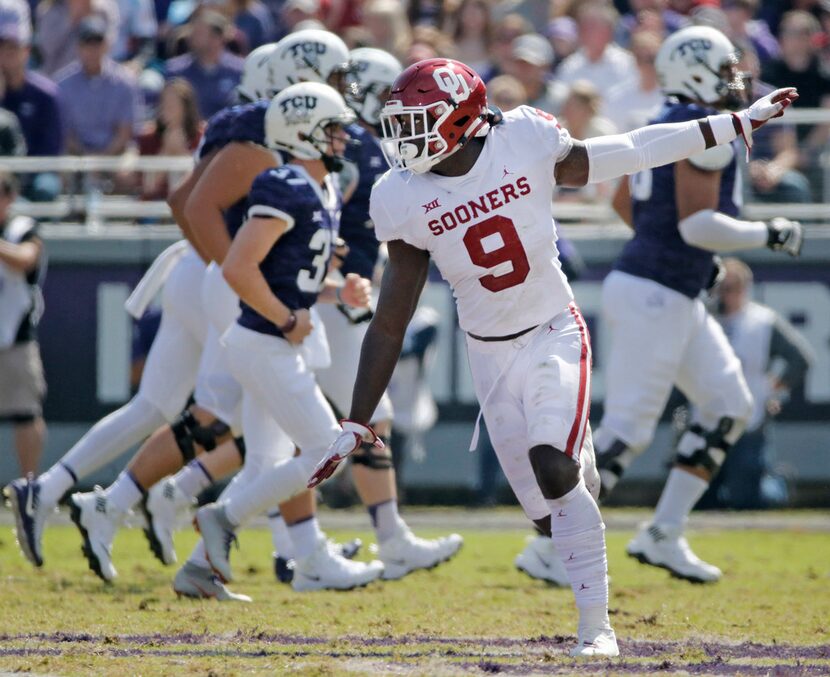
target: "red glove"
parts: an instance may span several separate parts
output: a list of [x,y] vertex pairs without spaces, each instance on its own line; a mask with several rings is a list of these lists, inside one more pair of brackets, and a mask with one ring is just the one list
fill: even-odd
[[314,488],[334,473],[341,461],[358,449],[364,443],[371,443],[379,449],[383,449],[385,445],[371,427],[345,419],[341,421],[342,432],[331,445],[321,461],[317,465],[313,474],[307,484],[308,488]]

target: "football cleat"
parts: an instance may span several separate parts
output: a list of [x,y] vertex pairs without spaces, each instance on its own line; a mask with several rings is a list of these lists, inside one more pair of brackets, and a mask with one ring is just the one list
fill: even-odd
[[325,589],[347,590],[364,586],[380,577],[383,570],[383,563],[375,559],[368,563],[350,561],[337,552],[340,548],[331,546],[328,540],[323,536],[314,552],[308,557],[296,559],[292,584],[293,590],[302,592]]
[[722,572],[716,567],[701,560],[693,553],[684,537],[682,528],[665,525],[650,524],[643,526],[632,541],[626,547],[627,554],[643,563],[666,569],[675,577],[697,583],[715,582],[721,578]]
[[463,544],[463,538],[457,534],[452,534],[448,536],[435,539],[423,539],[416,536],[408,529],[404,529],[397,535],[385,541],[377,546],[377,553],[384,566],[383,576],[384,580],[393,580],[401,578],[411,572],[420,569],[430,569],[451,558],[458,552]]
[[578,644],[570,652],[570,657],[614,657],[619,656],[619,650],[614,631],[609,627],[599,628],[580,629],[578,635]]
[[[291,583],[293,579],[295,563],[293,558],[289,559],[280,556],[276,551],[273,555],[275,575],[279,583]],[[331,540],[329,545],[334,547],[334,553],[338,554],[347,559],[352,560],[358,553],[362,545],[361,539],[356,538],[339,545]]]
[[141,504],[146,522],[144,532],[153,553],[163,564],[168,565],[176,563],[176,553],[174,548],[173,533],[179,523],[180,516],[190,507],[194,504],[194,500],[182,493],[173,480],[169,478],[161,482],[156,483],[145,496]]
[[38,480],[30,473],[27,477],[14,480],[4,488],[3,493],[7,500],[7,504],[14,516],[15,522],[15,533],[19,547],[24,556],[35,566],[40,568],[43,564],[42,547],[42,533],[47,511],[40,501],[40,488]]
[[112,562],[111,552],[113,539],[118,528],[121,517],[120,513],[115,512],[108,503],[104,490],[100,486],[96,486],[93,492],[72,494],[69,500],[70,514],[71,518],[81,533],[83,540],[82,550],[92,571],[107,583],[117,577],[117,572]]
[[223,505],[214,503],[202,507],[197,511],[193,521],[195,527],[201,534],[205,546],[207,558],[211,566],[222,582],[229,582],[233,580],[229,559],[231,543],[238,543],[235,534],[235,527],[227,518]]
[[221,601],[251,602],[252,598],[246,595],[232,592],[221,582],[219,578],[211,569],[199,566],[188,561],[179,569],[174,578],[173,588],[179,598],[184,597],[202,599],[212,598]]
[[542,535],[538,535],[529,540],[524,550],[516,557],[514,562],[517,569],[523,572],[532,578],[544,581],[558,587],[565,587],[571,585],[564,565],[556,550],[551,538]]

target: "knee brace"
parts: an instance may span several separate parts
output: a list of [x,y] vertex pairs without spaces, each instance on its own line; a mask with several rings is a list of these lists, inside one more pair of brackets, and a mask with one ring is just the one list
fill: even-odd
[[638,453],[619,438],[613,438],[612,442],[604,449],[595,448],[597,467],[601,479],[600,490],[600,500],[606,498],[613,489]]
[[390,445],[388,436],[379,436],[385,445],[383,450],[377,453],[377,449],[372,443],[363,443],[359,449],[351,455],[353,464],[362,465],[370,469],[377,470],[384,470],[393,469],[393,465]]
[[233,440],[237,448],[243,463],[244,464],[246,452],[246,448],[245,441],[243,436],[238,436],[233,438]]
[[186,463],[196,456],[195,443],[206,451],[211,451],[217,447],[217,439],[227,434],[230,429],[228,425],[217,419],[205,426],[201,425],[189,409],[185,409],[178,419],[170,425],[177,445]]
[[677,444],[677,455],[676,462],[680,465],[692,468],[702,468],[714,475],[722,465],[731,447],[740,437],[745,427],[744,423],[730,417],[722,417],[713,431],[708,431],[697,423],[692,423],[681,436]]

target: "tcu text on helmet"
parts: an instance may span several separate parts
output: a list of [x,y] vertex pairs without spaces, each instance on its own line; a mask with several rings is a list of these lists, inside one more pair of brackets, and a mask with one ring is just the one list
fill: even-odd
[[677,55],[681,58],[685,59],[688,63],[693,63],[703,59],[703,54],[711,49],[713,45],[710,40],[703,38],[695,38],[679,44],[675,49],[673,56]]
[[306,95],[301,95],[288,98],[280,102],[280,109],[283,114],[287,124],[297,124],[308,119],[312,111],[316,108],[318,100],[316,96]]

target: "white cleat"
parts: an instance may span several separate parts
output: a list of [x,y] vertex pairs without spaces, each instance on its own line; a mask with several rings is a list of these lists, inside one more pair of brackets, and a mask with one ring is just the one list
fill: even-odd
[[551,538],[542,535],[538,535],[529,540],[524,550],[516,557],[514,562],[517,569],[523,572],[532,578],[544,581],[558,587],[565,587],[571,585],[564,565],[556,550]]
[[699,559],[691,550],[683,534],[682,528],[655,524],[647,524],[642,527],[635,537],[626,547],[627,554],[643,563],[667,569],[675,577],[697,583],[717,582],[723,575],[720,569]]
[[347,590],[364,586],[380,577],[384,565],[376,559],[368,563],[351,561],[342,556],[339,546],[330,543],[326,538],[322,538],[314,552],[306,558],[296,558],[292,583],[293,590],[302,592],[325,589]]
[[604,628],[591,628],[579,631],[578,644],[570,652],[570,657],[614,657],[619,656],[619,650],[614,631],[609,627]]
[[411,572],[420,569],[430,569],[451,558],[458,552],[463,544],[463,538],[457,534],[453,534],[435,539],[423,539],[416,536],[408,529],[404,529],[395,536],[377,546],[377,553],[384,566],[383,579],[388,580],[395,580],[401,578]]
[[174,577],[173,588],[178,597],[185,597],[201,599],[215,599],[221,602],[227,601],[246,602],[251,602],[252,598],[246,595],[232,592],[221,582],[219,578],[211,569],[198,566],[188,561],[179,570]]
[[230,549],[231,544],[236,542],[235,527],[227,518],[223,505],[215,503],[201,507],[196,513],[193,523],[196,528],[201,534],[205,547],[207,558],[211,566],[222,582],[229,582],[233,580],[229,559]]
[[150,490],[142,503],[142,508],[146,521],[144,532],[153,553],[163,564],[168,565],[175,563],[177,559],[173,539],[173,533],[181,522],[188,509],[194,505],[194,500],[182,493],[171,477],[155,484]]
[[91,570],[103,580],[110,583],[118,575],[112,561],[111,551],[113,539],[122,518],[122,514],[114,510],[108,502],[104,491],[100,486],[96,486],[93,492],[71,494],[69,501],[70,513],[72,520],[80,531],[84,541],[82,549]]

